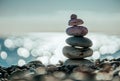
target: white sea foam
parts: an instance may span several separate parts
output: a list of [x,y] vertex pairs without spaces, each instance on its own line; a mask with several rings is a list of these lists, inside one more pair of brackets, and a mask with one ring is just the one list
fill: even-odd
[[49,56],[44,56],[40,57],[36,57],[38,58],[36,60],[40,61],[45,65],[49,64],[49,58],[50,60]]
[[100,53],[98,51],[94,51],[93,55],[92,56],[93,59],[99,59],[100,57]]
[[1,51],[0,55],[3,60],[5,60],[6,59],[8,55],[7,56],[7,52],[3,51]]
[[26,61],[22,59],[19,59],[18,64],[18,66],[22,66],[26,64]]
[[11,39],[7,39],[4,41],[4,45],[8,48],[14,48],[14,44],[12,40]]
[[120,50],[120,38],[116,36],[112,36],[103,34],[92,34],[87,36],[92,40],[93,44],[92,48],[95,52],[96,49],[99,53],[100,51],[100,54],[113,54],[117,51]]
[[19,56],[26,58],[28,58],[30,56],[29,51],[25,48],[21,48],[23,47],[19,48],[18,48],[17,52]]

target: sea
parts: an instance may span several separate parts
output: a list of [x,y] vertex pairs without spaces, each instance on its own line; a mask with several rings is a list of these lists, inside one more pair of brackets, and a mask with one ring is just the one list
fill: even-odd
[[[2,34],[2,36],[0,36],[0,66],[7,67],[12,66],[10,65],[15,65],[22,66],[27,63],[31,61],[37,60],[41,61],[44,65],[53,64],[57,64],[60,62],[58,61],[63,61],[63,62],[68,59],[63,55],[62,50],[64,46],[68,46],[68,45],[65,41],[67,38],[72,37],[62,32],[32,32],[30,33],[22,33]],[[90,59],[94,60],[99,59],[101,60],[107,58],[105,59],[109,59],[120,58],[120,36],[118,35],[114,35],[99,33],[89,33],[89,34],[84,37],[86,37],[90,39],[93,43],[93,45],[94,46],[90,47],[93,51],[93,55],[89,57],[85,58],[86,59]]]

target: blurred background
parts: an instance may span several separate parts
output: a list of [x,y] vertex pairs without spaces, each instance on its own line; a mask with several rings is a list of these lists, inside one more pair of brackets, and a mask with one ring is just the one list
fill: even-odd
[[102,32],[112,34],[120,34],[120,11],[120,0],[90,0],[92,1],[84,0],[51,0],[53,1],[47,0],[0,0],[0,34],[4,33],[21,32],[62,32],[64,31],[66,27],[68,27],[67,23],[69,19],[69,16],[74,13],[78,15],[79,18],[83,19],[85,23],[84,26],[88,27],[89,31],[92,32]]
[[67,58],[63,56],[62,52],[62,48],[66,45],[65,40],[65,39],[69,37],[66,35],[65,31],[68,26],[68,20],[70,19],[70,15],[74,13],[78,15],[78,19],[79,18],[83,19],[84,23],[85,24],[82,25],[87,27],[90,33],[86,36],[91,39],[93,43],[93,46],[91,47],[94,51],[94,53],[92,57],[88,58],[89,59],[93,59],[93,60],[101,58],[101,59],[106,58],[111,59],[120,57],[120,0],[90,0],[92,1],[86,0],[0,0],[0,65],[5,66],[10,66],[16,64],[20,65],[21,66],[32,60],[38,60],[42,61],[45,65],[50,64],[57,64],[60,60],[65,61]]

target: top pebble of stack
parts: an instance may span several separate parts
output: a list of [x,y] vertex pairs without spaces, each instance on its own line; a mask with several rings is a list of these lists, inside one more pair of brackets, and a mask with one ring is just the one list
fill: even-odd
[[77,19],[77,15],[73,14],[71,16],[71,20],[69,20],[69,26],[73,26],[82,25],[84,23],[83,20],[79,19]]
[[77,19],[77,15],[73,14],[71,15],[71,19]]
[[73,14],[72,14],[70,18],[71,18],[68,23],[69,26],[73,26],[68,28],[67,28],[66,32],[68,35],[77,36],[84,36],[88,33],[88,29],[87,28],[83,26],[78,26],[81,25],[85,22],[81,19],[77,19],[77,15]]

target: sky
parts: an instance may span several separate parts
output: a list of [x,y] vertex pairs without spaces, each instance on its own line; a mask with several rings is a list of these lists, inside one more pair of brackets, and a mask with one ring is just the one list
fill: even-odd
[[90,33],[91,32],[98,32],[111,34],[115,34],[119,35],[120,33],[120,0],[0,0],[0,34],[6,33],[21,32],[60,32],[64,32],[68,26],[68,21],[71,14],[77,14],[79,19],[80,18],[83,19],[84,23],[83,26],[87,27]]

